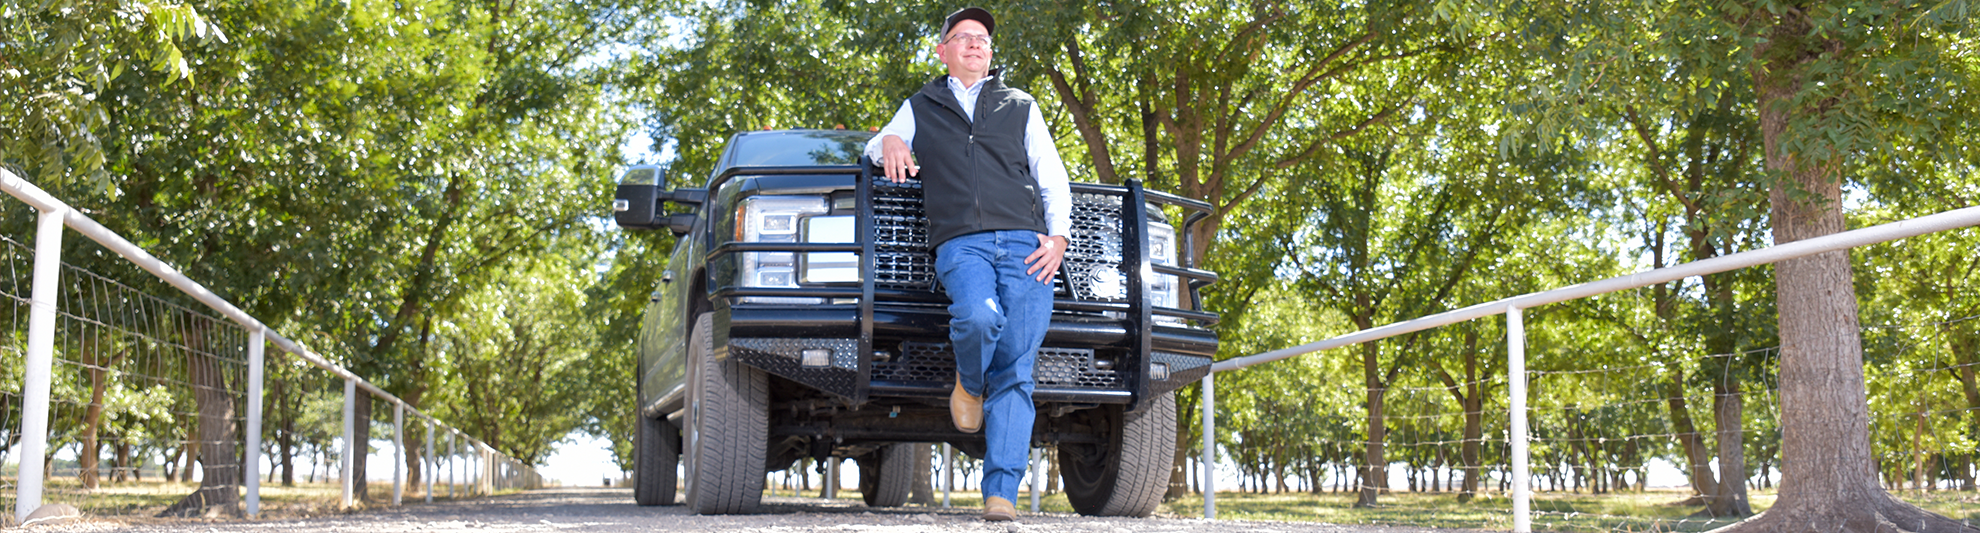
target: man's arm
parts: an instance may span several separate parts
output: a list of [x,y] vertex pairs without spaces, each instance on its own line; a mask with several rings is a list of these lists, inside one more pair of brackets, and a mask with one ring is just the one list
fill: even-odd
[[1035,275],[1038,281],[1047,282],[1057,273],[1065,252],[1069,247],[1069,237],[1071,229],[1071,204],[1068,174],[1058,153],[1049,129],[1045,125],[1035,100],[1029,111],[1024,142],[1032,174],[1038,183],[1045,212],[1048,234],[1040,236],[1041,246],[1026,258],[1026,263],[1031,266],[1026,273]]
[[905,100],[892,119],[877,135],[870,139],[864,154],[881,167],[889,180],[895,183],[902,183],[910,176],[918,176],[918,168],[913,159],[910,148],[915,134],[915,118],[911,104]]

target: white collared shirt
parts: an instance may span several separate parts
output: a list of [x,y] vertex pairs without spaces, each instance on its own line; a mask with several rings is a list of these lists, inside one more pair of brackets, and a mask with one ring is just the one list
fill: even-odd
[[[1069,180],[1067,172],[1037,105],[1032,105],[1027,120],[1024,141],[1031,173],[1038,183],[1045,213],[1048,235],[1071,237],[1071,205]],[[883,164],[882,141],[888,134],[900,137],[905,144],[912,148],[916,129],[914,112],[910,103],[905,101],[892,119],[877,135],[870,139],[865,152],[876,164]],[[948,86],[970,120],[974,121],[973,113],[982,88],[992,76],[987,76],[973,86],[965,87],[952,76],[947,78]]]

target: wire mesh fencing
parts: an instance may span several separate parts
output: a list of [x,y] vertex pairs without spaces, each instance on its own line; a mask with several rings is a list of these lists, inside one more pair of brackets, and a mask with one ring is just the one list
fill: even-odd
[[[62,267],[49,412],[49,453],[42,461],[49,479],[43,494],[45,503],[65,503],[90,512],[123,512],[163,494],[198,490],[164,488],[242,475],[240,429],[244,421],[247,333],[239,326],[65,262]],[[29,303],[27,272],[31,271],[33,249],[11,238],[0,237],[0,254],[4,254],[10,276],[3,286],[11,338],[4,350],[10,385],[7,389],[7,451],[15,450],[20,440],[20,378]],[[19,458],[9,454],[10,474],[18,471]],[[5,494],[11,508],[14,490]],[[18,481],[9,475],[9,488]]]
[[[64,224],[91,238],[58,257],[80,259],[54,263],[55,276],[37,269],[39,248],[0,234],[0,290],[9,338],[0,344],[0,493],[0,504],[15,510],[4,523],[12,524],[43,504],[65,504],[92,515],[257,515],[264,495],[279,509],[311,512],[366,503],[399,503],[410,497],[471,497],[542,486],[536,470],[417,410],[347,370],[290,341],[125,240],[1,169],[0,187],[44,212],[41,238],[58,237]],[[52,306],[37,305],[38,287],[53,289]]]
[[[1499,325],[1481,322],[1385,343],[1376,373],[1364,373],[1360,357],[1301,358],[1218,376],[1220,490],[1236,493],[1219,498],[1219,518],[1295,518],[1336,522],[1497,529],[1513,528],[1512,471],[1505,354]],[[1727,525],[1770,507],[1786,469],[1780,453],[1779,350],[1771,347],[1713,354],[1696,344],[1615,342],[1615,338],[1545,321],[1534,327],[1526,371],[1532,528],[1553,531],[1704,531]],[[1964,318],[1863,327],[1872,452],[1884,487],[1902,500],[1969,523],[1980,522],[1975,456],[1980,436],[1980,354],[1971,349],[1980,337],[1980,319]]]

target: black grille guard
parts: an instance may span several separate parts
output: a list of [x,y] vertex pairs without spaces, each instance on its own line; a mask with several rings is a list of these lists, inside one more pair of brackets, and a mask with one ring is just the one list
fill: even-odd
[[[1130,324],[1127,347],[1136,354],[1153,354],[1154,316],[1175,317],[1208,327],[1217,323],[1218,315],[1201,310],[1200,289],[1217,281],[1216,273],[1195,268],[1193,227],[1210,216],[1212,207],[1204,202],[1143,188],[1140,180],[1129,179],[1124,187],[1071,183],[1072,193],[1120,197],[1120,269],[1124,275],[1125,301],[1082,299],[1070,280],[1067,263],[1062,263],[1060,279],[1069,286],[1054,301],[1054,310],[1122,313]],[[778,288],[746,287],[728,284],[713,287],[708,296],[724,308],[731,297],[784,297],[857,298],[859,323],[856,354],[872,354],[874,342],[874,308],[877,297],[892,302],[947,303],[946,297],[929,290],[915,290],[897,282],[881,288],[876,276],[876,260],[880,255],[876,225],[875,194],[876,168],[863,156],[856,166],[739,166],[729,168],[706,185],[711,193],[737,177],[787,175],[856,175],[856,243],[795,243],[721,242],[717,231],[705,231],[708,263],[732,254],[768,252],[849,252],[859,255],[859,286]],[[1153,264],[1146,252],[1150,246],[1146,228],[1151,218],[1147,206],[1151,203],[1178,207],[1187,212],[1182,227],[1176,228],[1180,267]],[[1189,309],[1153,306],[1148,300],[1148,278],[1155,274],[1174,275],[1187,286]],[[868,401],[873,364],[868,357],[859,357],[851,402],[856,405]],[[1155,357],[1140,357],[1141,371],[1131,373],[1129,387],[1133,394],[1130,410],[1136,410],[1149,388],[1149,366]],[[899,249],[907,245],[898,238],[889,238],[890,248]]]

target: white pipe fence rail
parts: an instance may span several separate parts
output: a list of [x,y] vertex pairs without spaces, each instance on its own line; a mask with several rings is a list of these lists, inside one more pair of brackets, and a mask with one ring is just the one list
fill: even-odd
[[1365,343],[1500,314],[1507,314],[1508,379],[1513,531],[1523,533],[1531,532],[1528,442],[1525,342],[1522,309],[1640,288],[1685,278],[1729,271],[1933,233],[1980,225],[1980,206],[1975,206],[1749,251],[1540,292],[1526,294],[1351,333],[1303,345],[1219,361],[1203,381],[1203,448],[1200,458],[1204,492],[1204,517],[1215,518],[1215,414],[1214,375],[1300,355]]
[[[462,438],[473,452],[473,473],[459,473],[475,484],[472,493],[486,495],[505,488],[533,488],[541,485],[541,479],[534,469],[495,451],[492,447],[439,420],[377,386],[263,325],[260,321],[127,240],[6,169],[0,167],[0,189],[38,210],[29,330],[21,394],[22,416],[15,508],[16,521],[23,520],[42,504],[45,474],[42,458],[48,457],[49,416],[62,232],[66,225],[242,326],[250,334],[244,467],[245,511],[250,518],[259,515],[263,366],[264,343],[272,343],[279,349],[345,379],[344,431],[341,454],[345,472],[353,472],[352,464],[365,458],[369,439],[350,434],[359,390],[390,402],[394,410],[392,441],[394,445],[393,504],[401,504],[403,494],[404,418],[406,411],[428,423],[426,455],[426,499],[431,502],[433,480],[439,469],[430,429],[437,425],[447,432],[450,457],[462,455],[455,437]],[[363,481],[344,475],[342,502],[348,508]],[[449,496],[453,496],[455,465],[448,464]]]

